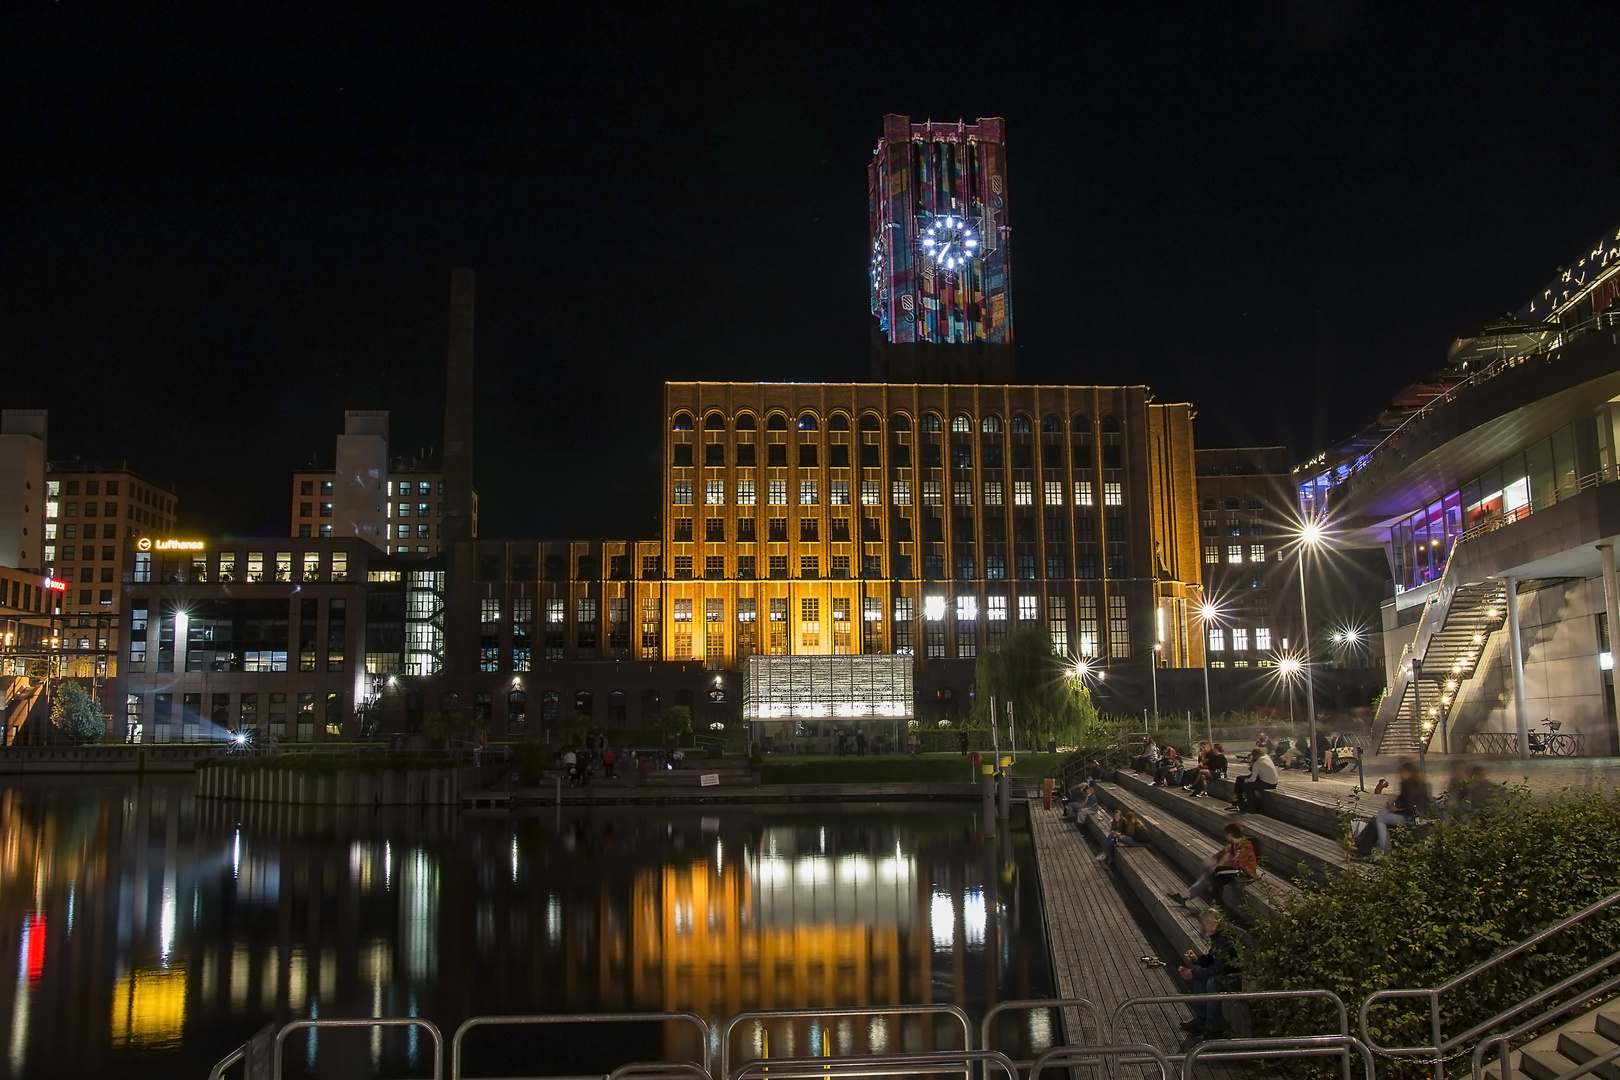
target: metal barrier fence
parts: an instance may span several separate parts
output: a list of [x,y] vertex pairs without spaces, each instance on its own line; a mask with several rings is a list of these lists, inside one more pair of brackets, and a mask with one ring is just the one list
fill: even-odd
[[1086,1064],[1136,1066],[1152,1064],[1157,1066],[1161,1080],[1169,1080],[1173,1075],[1173,1068],[1167,1055],[1149,1044],[1107,1044],[1092,1046],[1055,1047],[1044,1053],[1031,1064],[1027,1080],[1038,1080],[1046,1069],[1055,1066],[1066,1066],[1072,1071],[1075,1065]]
[[983,1063],[986,1080],[990,1077],[990,1065],[999,1066],[1009,1080],[1019,1080],[1016,1066],[1004,1055],[995,1051],[965,1049],[961,1051],[948,1051],[856,1056],[759,1059],[742,1064],[732,1072],[723,1074],[715,1080],[799,1080],[823,1080],[846,1075],[864,1077],[908,1077],[954,1073],[972,1077],[975,1064]]
[[443,1038],[440,1029],[429,1020],[413,1017],[397,1018],[319,1019],[297,1020],[285,1024],[276,1034],[272,1060],[272,1077],[279,1080],[282,1075],[283,1048],[286,1038],[295,1031],[308,1030],[357,1028],[370,1029],[381,1027],[411,1027],[425,1029],[433,1041],[433,1057],[432,1080],[443,1080]]
[[[463,1075],[463,1045],[468,1032],[483,1027],[545,1026],[575,1024],[616,1024],[672,1022],[691,1025],[696,1028],[702,1060],[696,1063],[671,1063],[666,1067],[673,1072],[688,1072],[705,1077],[709,1076],[711,1032],[709,1024],[696,1014],[688,1011],[646,1013],[544,1014],[502,1015],[472,1017],[461,1024],[454,1033],[451,1044],[451,1080],[473,1080]],[[654,1070],[646,1063],[635,1063],[614,1071],[639,1070],[634,1075],[643,1076]]]
[[[981,1022],[979,1048],[986,1050],[991,1049],[993,1022],[999,1015],[1009,1012],[1028,1012],[1037,1009],[1048,1009],[1060,1012],[1067,1008],[1075,1008],[1083,1011],[1089,1015],[1097,1035],[1096,1044],[1105,1044],[1109,1042],[1110,1034],[1107,1017],[1099,1007],[1087,998],[1070,998],[1013,1000],[998,1003],[989,1010]],[[1013,1063],[1021,1069],[1030,1068],[1034,1062],[1030,1060],[1018,1060]]]
[[964,1011],[954,1005],[942,1004],[854,1007],[827,1009],[749,1010],[736,1014],[726,1020],[719,1028],[720,1077],[728,1077],[731,1073],[731,1051],[732,1033],[739,1024],[747,1020],[816,1019],[851,1017],[868,1017],[926,1015],[951,1017],[961,1027],[963,1052],[973,1051],[973,1036],[971,1023]]
[[[1295,991],[1251,991],[1189,996],[1185,995],[1144,996],[1127,999],[1116,1008],[1113,1018],[1113,1032],[1124,1031],[1124,1016],[1127,1010],[1156,1005],[1175,1005],[1183,1007],[1232,1002],[1321,1000],[1332,1005],[1337,1014],[1339,1029],[1337,1033],[1324,1035],[1280,1037],[1272,1039],[1224,1041],[1223,1045],[1236,1046],[1247,1043],[1263,1041],[1277,1049],[1276,1057],[1313,1056],[1326,1056],[1326,1052],[1305,1051],[1316,1046],[1316,1040],[1327,1038],[1339,1040],[1343,1057],[1343,1080],[1350,1080],[1351,1074],[1348,1040],[1362,1045],[1350,1035],[1347,1008],[1337,994],[1327,990],[1299,990]],[[1223,1056],[1219,1048],[1202,1049],[1203,1056]],[[1200,1047],[1184,1059],[1183,1076],[1187,1075],[1187,1060],[1196,1059]],[[1370,1080],[1376,1075],[1369,1055],[1367,1059],[1367,1075]]]
[[1201,1060],[1224,1061],[1259,1060],[1271,1061],[1333,1056],[1343,1057],[1345,1077],[1350,1077],[1351,1051],[1358,1052],[1362,1061],[1366,1080],[1376,1080],[1376,1069],[1372,1055],[1364,1043],[1350,1035],[1328,1035],[1323,1036],[1241,1039],[1202,1043],[1192,1048],[1182,1059],[1181,1080],[1191,1080],[1194,1068]]

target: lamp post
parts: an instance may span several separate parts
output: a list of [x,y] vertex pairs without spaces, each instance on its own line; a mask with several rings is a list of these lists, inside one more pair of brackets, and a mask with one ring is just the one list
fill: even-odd
[[1157,668],[1159,664],[1159,658],[1162,647],[1162,643],[1156,641],[1149,655],[1150,663],[1154,730],[1156,731],[1159,723],[1159,707],[1157,689]]
[[[1278,675],[1287,685],[1290,709],[1290,722],[1291,728],[1295,721],[1294,706],[1294,683],[1299,676],[1303,667],[1302,662],[1296,657],[1289,655],[1284,655],[1277,660],[1276,667]],[[1314,758],[1315,748],[1313,744],[1310,751]]]
[[1303,653],[1302,659],[1307,705],[1309,741],[1311,752],[1311,780],[1316,783],[1319,779],[1316,755],[1317,737],[1313,685],[1311,675],[1311,643],[1308,622],[1306,576],[1306,555],[1319,549],[1325,541],[1323,526],[1318,520],[1306,523],[1300,530],[1298,553],[1301,601],[1301,645]]
[[1206,701],[1206,738],[1213,745],[1212,710],[1209,675],[1209,656],[1210,646],[1209,627],[1218,622],[1221,612],[1215,604],[1206,600],[1200,606],[1197,612],[1203,635],[1203,676]]

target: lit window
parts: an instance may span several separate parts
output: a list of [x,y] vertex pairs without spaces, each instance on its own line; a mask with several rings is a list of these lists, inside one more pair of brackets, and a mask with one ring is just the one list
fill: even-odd
[[971,481],[958,480],[953,482],[953,505],[962,506],[971,506],[973,502],[972,485]]
[[1265,544],[1250,544],[1250,561],[1256,563],[1262,563],[1266,560]]
[[742,506],[752,506],[756,504],[755,484],[754,480],[744,480],[737,483],[737,505]]
[[411,527],[407,524],[401,524],[396,526],[396,539],[406,539],[410,538],[411,532]]
[[1039,618],[1038,611],[1038,597],[1027,595],[1018,597],[1018,617],[1020,621],[1031,622],[1035,621]]
[[956,601],[956,615],[959,620],[977,620],[977,600],[975,596],[968,596],[957,596]]
[[[333,503],[329,502],[321,502],[319,510],[319,516],[324,517],[333,517]],[[330,526],[322,526],[325,528],[330,528]]]
[[925,597],[923,617],[925,621],[938,622],[944,619],[947,607],[945,597],[936,595]]
[[1116,594],[1108,596],[1110,657],[1117,659],[1128,659],[1131,654],[1131,648],[1127,602],[1124,596]]
[[987,598],[986,609],[986,617],[989,622],[1006,622],[1008,615],[1006,597],[991,596]]
[[1205,564],[1218,564],[1220,560],[1220,553],[1218,545],[1208,545],[1203,547],[1203,560]]
[[1230,545],[1227,549],[1227,562],[1230,564],[1241,564],[1243,561],[1243,549],[1241,545]]
[[1255,649],[1264,651],[1272,649],[1271,640],[1271,632],[1269,628],[1263,627],[1254,629]]
[[1210,651],[1215,652],[1221,652],[1225,650],[1225,637],[1224,630],[1220,628],[1212,628],[1208,630],[1208,646]]
[[1003,486],[1001,481],[985,481],[983,485],[985,506],[1003,506]]
[[1061,507],[1063,503],[1063,483],[1059,481],[1047,481],[1044,486],[1044,505]]
[[1014,505],[1021,506],[1033,505],[1033,483],[1029,481],[1014,481]]
[[1234,628],[1232,631],[1232,648],[1236,651],[1247,651],[1249,644],[1249,634],[1247,628]]
[[768,485],[768,501],[769,505],[787,506],[787,482],[783,480],[769,480]]
[[1060,655],[1068,652],[1068,626],[1066,597],[1052,596],[1047,600],[1048,630],[1053,650]]
[[1087,595],[1078,596],[1077,611],[1078,653],[1081,657],[1095,657],[1099,655],[1098,601],[1096,597]]
[[799,505],[813,506],[819,504],[819,496],[818,481],[812,480],[801,480],[799,494]]
[[1109,506],[1122,506],[1122,483],[1115,481],[1104,482],[1104,505]]
[[1076,506],[1083,507],[1089,507],[1093,505],[1092,485],[1090,481],[1076,481],[1074,485],[1074,501]]
[[692,622],[692,602],[690,598],[683,599],[678,598],[673,601],[673,622]]
[[840,506],[850,505],[850,491],[848,481],[831,481],[829,495],[829,505]]
[[[897,480],[892,482],[892,500],[895,506],[911,506],[911,481]],[[879,489],[877,481],[862,481],[862,505],[874,506],[879,504]]]
[[691,482],[675,482],[674,487],[673,505],[693,505],[693,490]]
[[411,504],[407,503],[399,503],[397,509],[397,516],[401,518],[406,518],[411,516]]
[[942,504],[942,483],[938,481],[922,481],[922,504],[936,506]]
[[724,505],[725,501],[724,489],[726,483],[722,480],[707,480],[705,484],[705,501],[707,505]]

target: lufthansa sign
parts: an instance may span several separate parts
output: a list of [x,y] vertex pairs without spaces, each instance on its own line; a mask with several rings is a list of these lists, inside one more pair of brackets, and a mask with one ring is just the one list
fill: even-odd
[[204,550],[206,544],[202,541],[168,540],[154,540],[149,537],[142,537],[137,540],[136,548],[140,551],[197,551]]

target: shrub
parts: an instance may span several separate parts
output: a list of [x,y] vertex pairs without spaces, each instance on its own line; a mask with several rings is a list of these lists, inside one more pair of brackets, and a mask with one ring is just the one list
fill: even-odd
[[77,741],[98,741],[105,736],[105,723],[99,698],[87,691],[78,681],[64,680],[59,684],[53,697],[50,713],[51,722],[59,730]]
[[[1525,788],[1496,788],[1496,795],[1468,819],[1435,823],[1426,839],[1401,843],[1366,871],[1341,874],[1325,885],[1301,882],[1305,895],[1292,909],[1261,924],[1243,960],[1244,971],[1257,988],[1276,990],[1323,988],[1335,991],[1353,1011],[1368,994],[1381,989],[1433,987],[1620,888],[1620,794],[1594,791],[1567,792],[1549,803],[1538,803]],[[1620,911],[1608,911],[1442,996],[1442,1032],[1449,1039],[1620,948]],[[1383,1046],[1416,1045],[1431,1041],[1427,1001],[1415,999],[1376,1006],[1369,1018],[1369,1032]],[[1301,1000],[1256,1011],[1257,1026],[1280,1034],[1323,1030],[1320,1007]],[[1381,1061],[1380,1074],[1400,1078],[1432,1075],[1414,1059]]]

